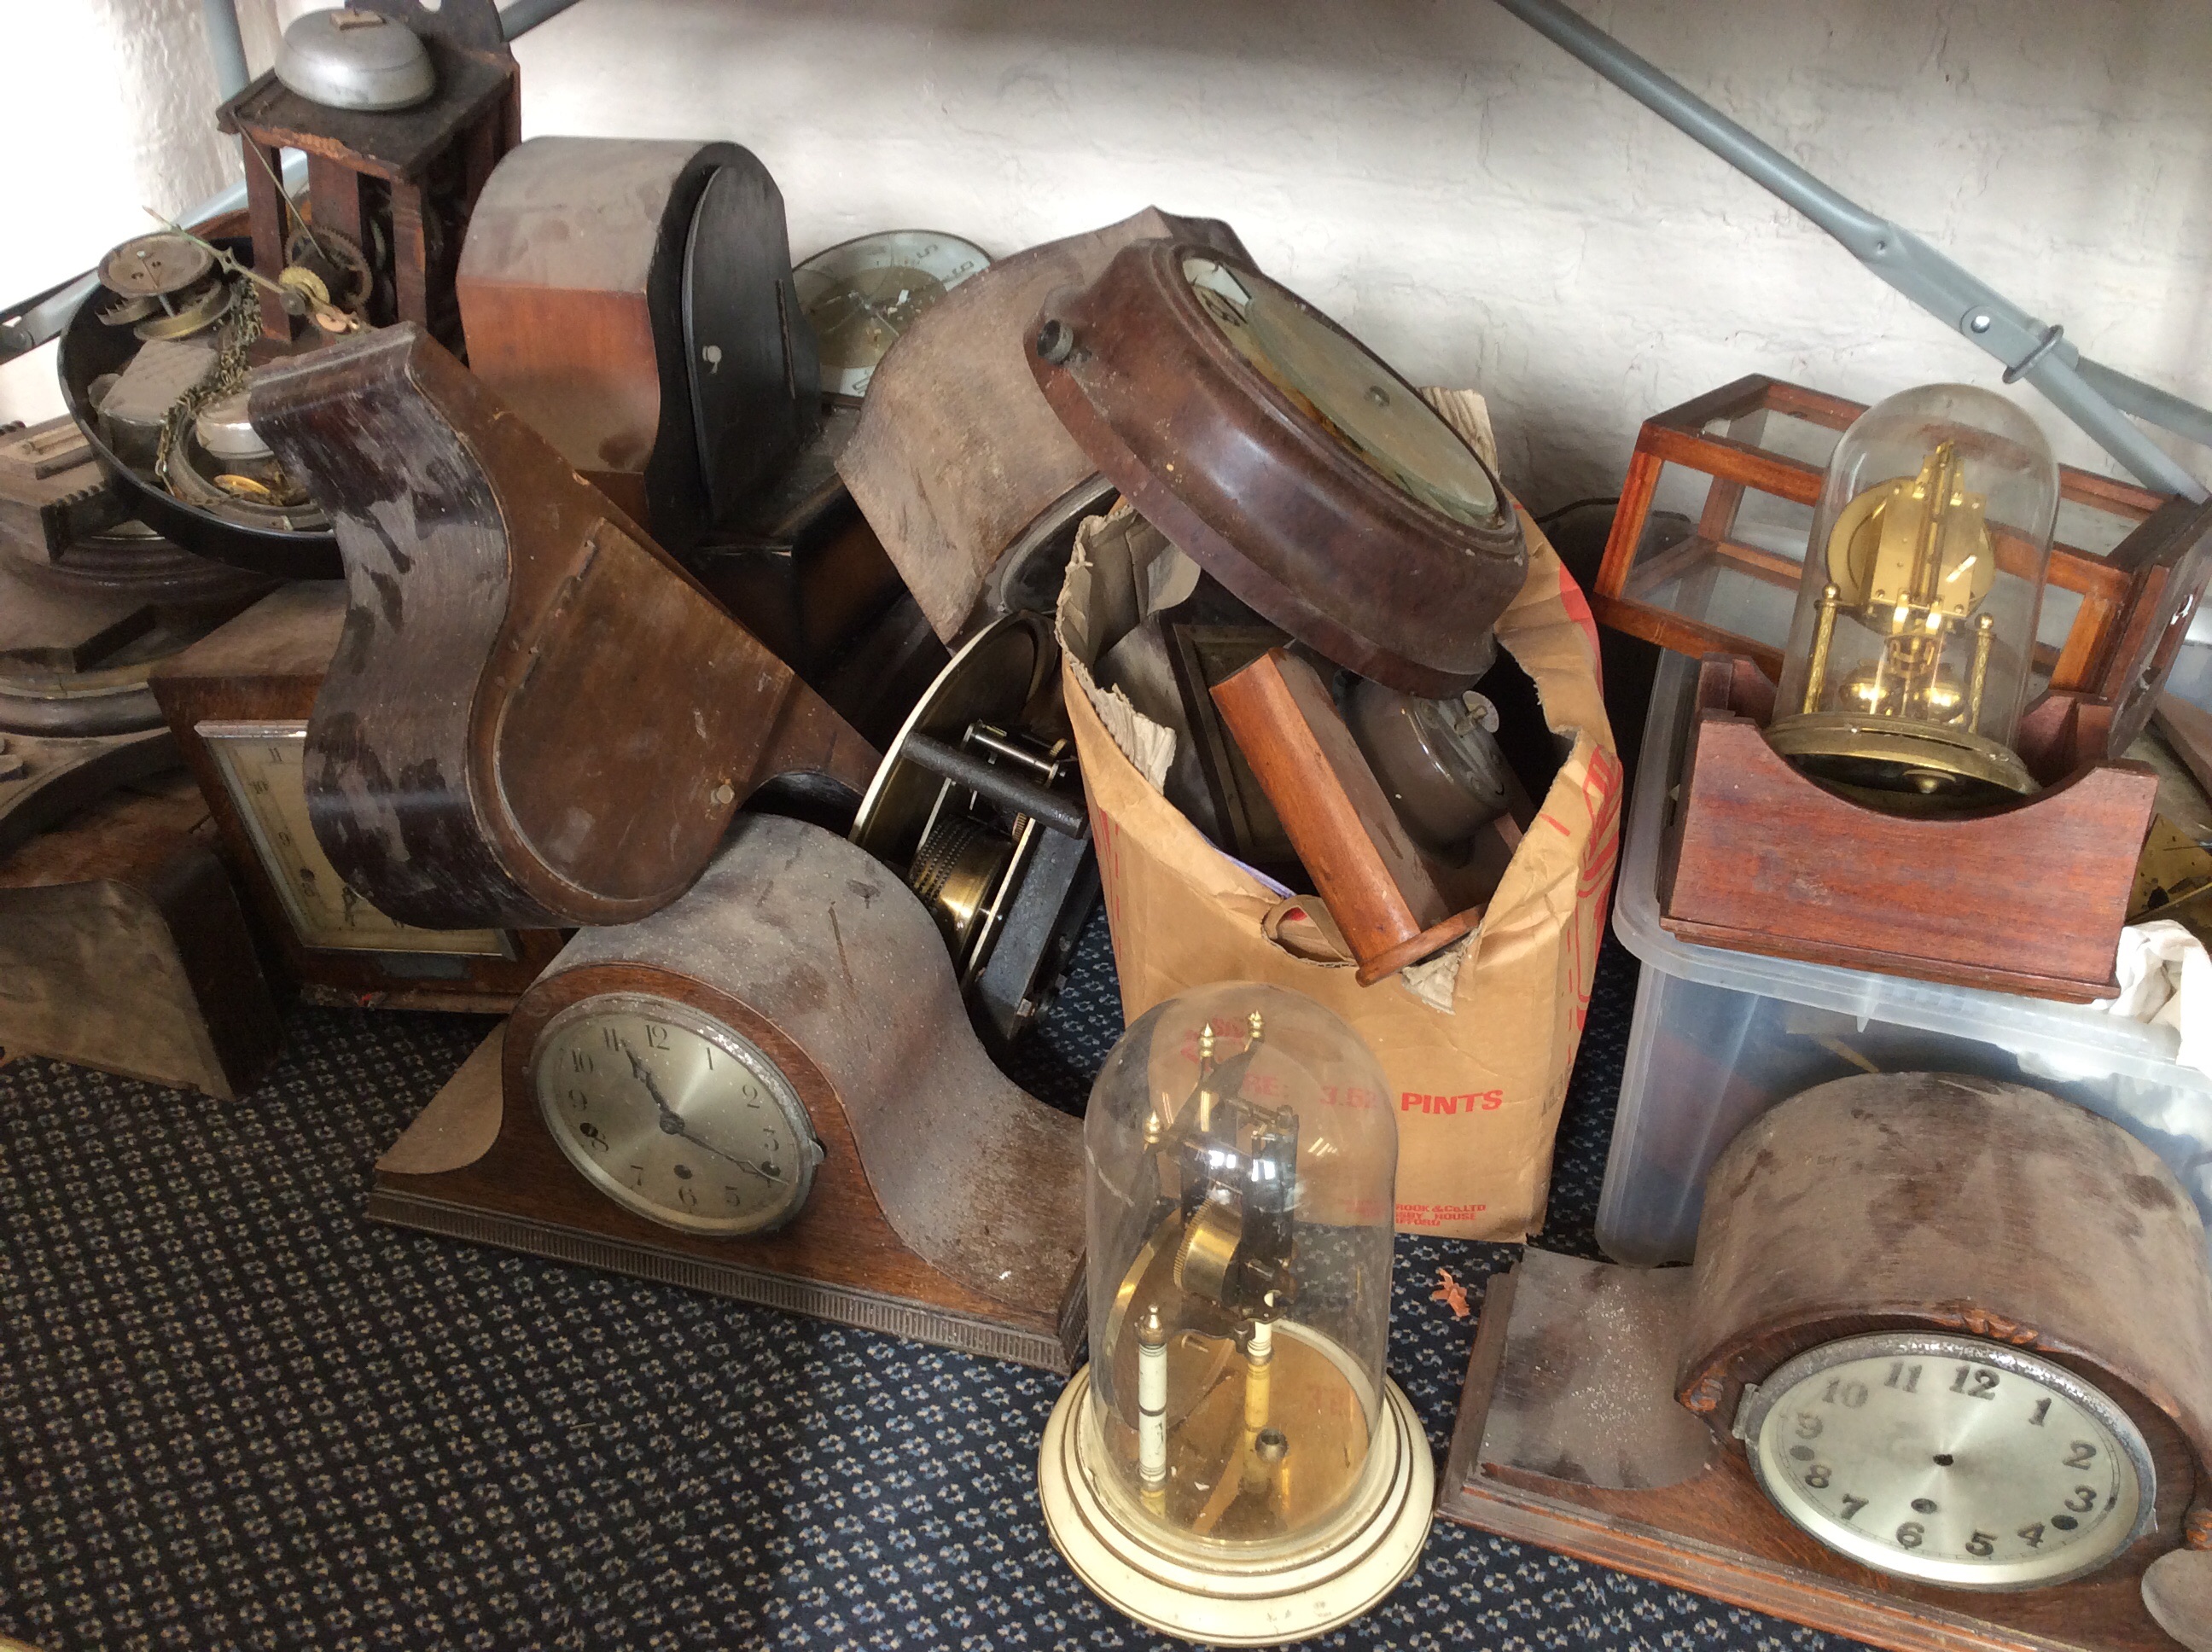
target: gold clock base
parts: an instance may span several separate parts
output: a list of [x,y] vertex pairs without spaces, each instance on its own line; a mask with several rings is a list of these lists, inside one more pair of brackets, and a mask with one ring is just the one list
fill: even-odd
[[1152,1628],[1186,1640],[1229,1646],[1274,1646],[1322,1633],[1361,1616],[1389,1594],[1413,1570],[1431,1525],[1435,1472],[1425,1434],[1405,1394],[1388,1380],[1369,1469],[1354,1503],[1314,1546],[1256,1562],[1170,1552],[1118,1520],[1095,1483],[1102,1468],[1087,1446],[1091,1370],[1085,1366],[1062,1393],[1045,1430],[1039,1469],[1040,1497],[1053,1542],[1080,1578],[1104,1601]]
[[1818,779],[1930,797],[1984,791],[1991,800],[2033,793],[2037,786],[2017,754],[1995,741],[1965,731],[1923,726],[1885,726],[1876,720],[1829,714],[1818,714],[1775,720],[1765,733],[1773,750]]

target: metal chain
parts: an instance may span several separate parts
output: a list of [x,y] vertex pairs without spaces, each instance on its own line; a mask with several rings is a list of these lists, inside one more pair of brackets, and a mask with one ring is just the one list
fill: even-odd
[[258,291],[252,282],[240,281],[231,284],[231,301],[223,319],[217,325],[222,338],[216,371],[173,405],[163,421],[154,471],[155,478],[173,495],[177,491],[169,480],[169,463],[186,422],[192,419],[206,404],[245,388],[248,377],[247,346],[259,331],[260,312]]

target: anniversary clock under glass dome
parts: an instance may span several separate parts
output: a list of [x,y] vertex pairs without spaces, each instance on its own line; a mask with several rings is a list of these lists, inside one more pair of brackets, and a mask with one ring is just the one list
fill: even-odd
[[1774,748],[1816,780],[1973,805],[2033,791],[2034,787],[2011,744],[2030,687],[2037,626],[2058,499],[2058,469],[2045,436],[2027,415],[1997,394],[1966,385],[1936,384],[1900,392],[1869,409],[1842,435],[1831,461],[1808,550],[1769,738]]
[[1125,1033],[1095,1083],[1085,1124],[1091,1364],[1066,1391],[1048,1427],[1040,1474],[1044,1509],[1055,1543],[1092,1588],[1136,1619],[1188,1638],[1229,1644],[1271,1644],[1322,1631],[1372,1606],[1410,1570],[1428,1525],[1432,1473],[1425,1440],[1404,1397],[1385,1376],[1397,1137],[1386,1083],[1370,1052],[1339,1017],[1298,993],[1251,982],[1199,989],[1154,1007]]

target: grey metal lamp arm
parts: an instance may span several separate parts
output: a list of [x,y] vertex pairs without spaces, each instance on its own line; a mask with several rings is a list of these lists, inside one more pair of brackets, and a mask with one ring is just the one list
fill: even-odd
[[2212,412],[2082,356],[2057,327],[2030,315],[1915,234],[1859,206],[1703,100],[1559,0],[1495,0],[1504,8],[1813,221],[1886,283],[2005,364],[2007,380],[2029,382],[2117,461],[2148,486],[2198,501],[2208,497],[2203,485],[2129,421],[2129,412],[2197,442],[2212,446]]

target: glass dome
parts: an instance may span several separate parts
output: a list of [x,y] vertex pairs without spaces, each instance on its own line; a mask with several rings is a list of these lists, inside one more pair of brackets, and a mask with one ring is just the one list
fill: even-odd
[[1243,981],[1202,987],[1156,1006],[1129,1028],[1109,1056],[1091,1094],[1085,1124],[1091,1370],[1084,1446],[1097,1491],[1119,1522],[1174,1553],[1257,1560],[1306,1546],[1373,1502],[1384,1452],[1370,1452],[1382,1420],[1396,1155],[1395,1121],[1380,1066],[1358,1035],[1334,1014],[1295,992]]
[[2058,497],[2057,466],[2042,432],[2024,411],[1991,391],[1940,383],[1905,391],[1870,408],[1844,433],[1832,456],[1813,529],[1768,738],[1776,749],[1815,780],[1886,793],[1978,805],[2035,789],[2011,745],[2030,686],[2035,637]]

